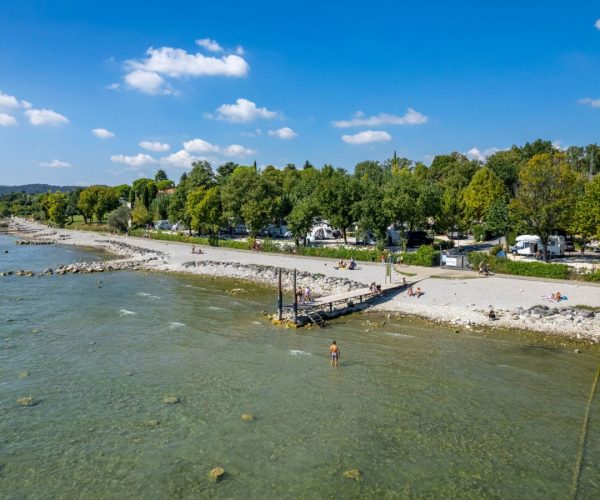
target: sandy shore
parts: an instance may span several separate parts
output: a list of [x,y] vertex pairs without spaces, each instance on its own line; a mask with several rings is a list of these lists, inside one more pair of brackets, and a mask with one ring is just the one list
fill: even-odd
[[[480,277],[475,273],[440,269],[403,266],[400,270],[410,283],[415,281],[425,293],[419,299],[410,297],[403,292],[374,306],[371,310],[419,316],[431,320],[471,327],[475,325],[515,328],[562,335],[600,342],[600,312],[596,315],[581,307],[600,308],[600,287],[585,283],[527,279],[500,276]],[[218,247],[202,247],[202,254],[191,254],[192,245],[83,231],[55,230],[27,220],[11,221],[11,229],[24,236],[66,244],[101,248],[131,259],[144,269],[245,279],[274,286],[274,268],[295,269],[299,270],[299,285],[310,285],[316,294],[330,294],[361,287],[373,282],[384,283],[385,271],[381,264],[359,262],[357,271],[337,270],[335,260],[227,249]],[[569,298],[558,304],[547,301],[542,298],[558,291]],[[491,305],[498,315],[498,321],[490,322],[485,315]],[[403,274],[394,273],[394,281],[401,282]],[[286,286],[291,287],[291,280],[286,280]]]

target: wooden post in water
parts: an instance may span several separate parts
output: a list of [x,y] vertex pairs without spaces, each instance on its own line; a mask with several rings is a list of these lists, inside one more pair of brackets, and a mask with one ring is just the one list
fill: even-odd
[[297,273],[296,269],[294,269],[293,276],[293,295],[294,293],[293,311],[294,323],[297,324],[298,316],[298,296],[296,291],[297,289]]
[[283,304],[282,283],[282,271],[280,267],[278,270],[278,320],[280,321],[282,320],[283,308]]

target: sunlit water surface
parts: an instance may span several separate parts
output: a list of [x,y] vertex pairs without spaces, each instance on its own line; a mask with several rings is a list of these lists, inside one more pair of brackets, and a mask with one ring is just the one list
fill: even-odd
[[[261,310],[274,310],[274,292],[244,284],[170,275],[123,272],[102,274],[0,278],[0,498],[191,498],[208,497],[253,498],[443,497],[564,498],[569,496],[585,408],[598,358],[594,351],[576,355],[569,349],[533,346],[519,335],[465,334],[415,321],[393,320],[378,328],[366,324],[364,315],[344,319],[323,330],[276,329],[263,319]],[[94,258],[94,254],[68,247],[17,247],[10,237],[0,235],[0,270],[33,269]],[[580,487],[580,498],[600,498],[600,404],[594,401]],[[328,345],[335,337],[343,352],[339,369],[332,369],[327,358]],[[214,466],[224,466],[227,476],[221,483],[210,484],[206,475]],[[358,482],[341,477],[344,470],[359,468],[364,478]],[[33,397],[37,405],[23,408],[15,401],[21,397]],[[180,404],[166,405],[162,400],[171,394],[180,398]],[[236,297],[226,293],[233,287],[247,290]],[[255,422],[242,421],[243,413],[255,414]]]

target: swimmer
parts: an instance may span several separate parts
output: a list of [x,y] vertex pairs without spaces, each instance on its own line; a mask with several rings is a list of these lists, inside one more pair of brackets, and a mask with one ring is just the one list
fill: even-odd
[[331,366],[334,367],[339,367],[340,350],[335,340],[334,340],[329,349],[329,351],[331,359]]

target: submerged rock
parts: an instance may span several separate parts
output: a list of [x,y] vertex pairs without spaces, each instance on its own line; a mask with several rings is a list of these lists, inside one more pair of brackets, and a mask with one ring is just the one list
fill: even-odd
[[180,401],[179,397],[171,395],[163,398],[163,403],[166,404],[176,404],[180,402]]
[[353,469],[343,472],[342,476],[345,478],[357,481],[360,481],[362,478],[362,474],[360,470],[358,469]]
[[209,472],[208,477],[211,482],[218,482],[222,480],[224,478],[225,472],[224,468],[220,467],[215,467]]
[[249,413],[246,413],[241,415],[241,419],[246,422],[251,422],[255,420],[255,416],[254,415]]
[[32,406],[36,404],[36,401],[31,397],[22,397],[17,399],[17,403],[22,406]]
[[17,373],[17,377],[20,379],[28,378],[29,376],[29,371],[22,371]]

